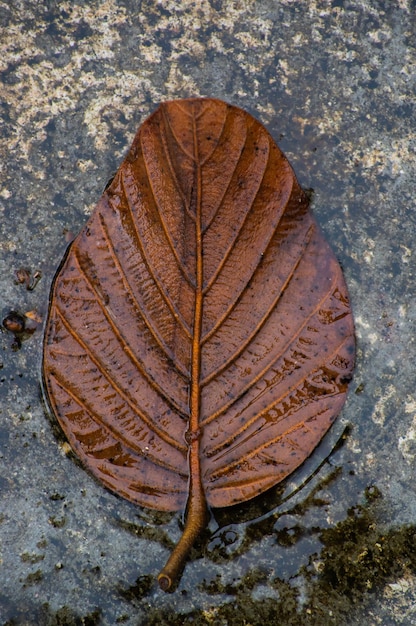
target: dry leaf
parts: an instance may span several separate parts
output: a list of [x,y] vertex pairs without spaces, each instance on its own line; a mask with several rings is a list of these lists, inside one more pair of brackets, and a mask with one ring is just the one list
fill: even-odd
[[138,504],[160,510],[180,510],[187,506],[187,519],[183,535],[158,579],[163,590],[174,585],[193,542],[207,523],[207,507],[225,507],[255,497],[286,477],[309,456],[341,410],[353,368],[354,354],[353,320],[342,272],[308,208],[308,202],[288,162],[262,125],[246,112],[215,99],[190,99],[164,103],[142,124],[128,154],[82,232],[76,237],[54,283],[44,345],[44,377],[49,400],[69,442],[86,467],[109,488]]

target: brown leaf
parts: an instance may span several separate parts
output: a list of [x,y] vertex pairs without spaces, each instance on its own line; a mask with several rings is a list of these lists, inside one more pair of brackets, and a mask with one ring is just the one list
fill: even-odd
[[74,450],[89,470],[112,490],[143,506],[172,511],[187,508],[185,532],[159,577],[161,587],[168,590],[175,581],[193,543],[207,522],[207,507],[226,507],[257,496],[287,476],[307,458],[335,419],[343,404],[354,361],[353,321],[341,269],[308,209],[308,201],[283,154],[260,123],[243,111],[216,99],[190,99],[164,103],[141,125],[128,154],[82,232],[75,239],[54,283],[44,345],[44,380],[51,405]]

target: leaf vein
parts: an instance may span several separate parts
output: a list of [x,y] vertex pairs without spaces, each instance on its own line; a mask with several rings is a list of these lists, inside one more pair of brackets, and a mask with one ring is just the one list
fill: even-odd
[[[142,319],[161,351],[165,353],[170,360],[173,366],[182,376],[187,377],[189,376],[189,372],[185,370],[174,356],[172,352],[163,340],[158,331],[150,322],[148,317],[134,294],[134,292],[126,274],[121,264],[118,259],[108,232],[107,226],[103,217],[100,213],[100,225],[115,266],[117,270],[126,291],[132,300],[135,307],[140,313]],[[182,328],[189,338],[190,336],[189,331],[186,333],[187,329],[182,323],[181,326]]]
[[[147,268],[149,274],[152,278],[154,283],[157,287],[170,311],[190,339],[192,335],[191,331],[177,308],[166,291],[163,283],[157,271],[151,266],[150,261],[146,253],[139,233],[137,227],[133,211],[129,199],[129,195],[124,180],[124,173],[121,178],[124,191],[126,197],[131,219],[135,232],[136,240],[139,244],[141,256]],[[179,263],[179,270],[181,267]]]
[[[185,478],[187,475],[179,471],[177,467],[169,464],[160,459],[155,457],[147,451],[144,453],[142,449],[130,439],[125,436],[118,430],[112,427],[109,423],[105,422],[97,412],[91,408],[78,396],[71,391],[61,376],[57,376],[56,373],[51,373],[51,377],[54,378],[58,386],[84,411],[92,418],[92,420],[102,428],[110,433],[113,438],[120,442],[130,455],[132,453],[148,459],[154,464],[179,474]],[[174,448],[179,449],[175,441]],[[179,451],[186,452],[185,448]],[[151,432],[156,432],[153,427]],[[148,426],[144,419],[142,421]],[[169,443],[165,439],[165,443]],[[53,349],[51,352],[55,352]]]
[[168,404],[175,410],[184,415],[183,411],[176,401],[166,393],[166,392],[147,371],[143,363],[139,361],[129,345],[126,339],[109,314],[101,295],[94,286],[88,275],[81,268],[77,253],[75,253],[74,257],[78,264],[81,273],[89,287],[96,296],[96,301],[101,310],[124,353],[126,353],[132,363],[147,381]]
[[[241,344],[236,352],[223,362],[222,366],[206,376],[201,383],[202,387],[208,384],[216,378],[239,357],[262,328],[273,312],[283,294],[287,288],[296,271],[309,244],[313,233],[314,226],[312,224],[306,233],[302,243],[302,248],[298,256],[295,260],[280,291],[276,295],[269,308],[265,311],[263,316],[253,330]],[[212,330],[207,333],[203,339],[203,343],[207,341],[218,329],[226,320],[235,308],[237,303],[232,303],[222,317],[218,321]],[[252,276],[243,289],[237,301],[241,301],[249,286],[251,280],[257,269],[256,267]]]
[[220,409],[209,416],[207,416],[202,422],[203,427],[216,419],[223,413],[225,413],[233,404],[237,402],[242,395],[262,378],[278,359],[286,354],[291,346],[299,339],[301,333],[309,322],[315,316],[322,304],[334,291],[334,288],[331,284],[331,286],[319,301],[316,306],[304,320],[302,324],[298,328],[297,332],[293,334],[281,351],[277,359],[273,356],[271,361],[269,361],[265,367],[246,385],[241,389],[239,393]]
[[[163,213],[162,208],[158,199],[153,185],[149,167],[143,151],[143,160],[145,167],[148,183],[148,188],[150,189],[155,206],[157,209],[156,213],[158,217],[160,226],[161,226],[170,250],[176,261],[178,267],[185,280],[192,286],[195,286],[191,276],[189,274],[179,258],[178,254],[173,242],[165,221],[163,218]],[[134,222],[133,211],[129,202],[129,207]],[[123,188],[124,186],[124,179],[123,181]],[[138,235],[137,228],[136,230]]]

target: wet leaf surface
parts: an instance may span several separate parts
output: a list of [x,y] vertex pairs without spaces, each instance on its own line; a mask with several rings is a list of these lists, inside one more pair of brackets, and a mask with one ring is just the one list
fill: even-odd
[[159,577],[161,587],[168,590],[175,583],[191,546],[206,524],[208,507],[226,507],[253,498],[285,478],[308,457],[333,422],[343,405],[354,362],[354,337],[352,316],[341,268],[308,209],[308,199],[297,182],[290,165],[263,126],[244,111],[215,99],[191,99],[165,103],[141,126],[129,152],[84,229],[73,242],[54,282],[44,344],[44,381],[50,403],[74,451],[90,471],[109,488],[140,505],[168,512],[188,508],[184,533]]

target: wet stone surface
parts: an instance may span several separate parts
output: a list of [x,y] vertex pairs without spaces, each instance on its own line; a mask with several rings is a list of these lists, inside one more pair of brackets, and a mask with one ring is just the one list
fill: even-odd
[[[416,461],[415,326],[415,231],[414,168],[416,152],[415,123],[415,3],[410,0],[377,3],[364,0],[225,2],[46,2],[1,2],[0,283],[2,321],[14,310],[37,327],[16,343],[16,333],[4,330],[0,336],[0,624],[242,624],[416,624],[416,505],[414,476]],[[247,109],[265,124],[293,165],[302,187],[313,190],[313,210],[343,267],[355,314],[358,352],[356,373],[344,411],[321,446],[293,477],[261,499],[235,509],[216,511],[206,534],[194,548],[177,591],[164,595],[154,579],[181,533],[181,516],[141,510],[100,487],[77,463],[44,406],[40,386],[42,330],[51,282],[70,238],[81,228],[120,162],[142,120],[162,99],[212,95]],[[28,289],[37,271],[42,276],[33,289]]]

